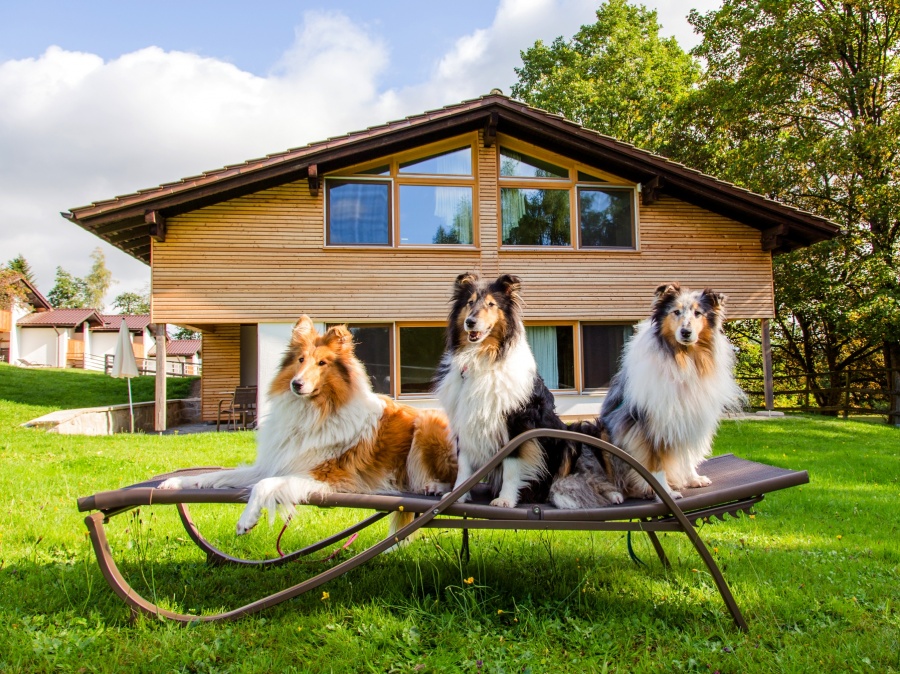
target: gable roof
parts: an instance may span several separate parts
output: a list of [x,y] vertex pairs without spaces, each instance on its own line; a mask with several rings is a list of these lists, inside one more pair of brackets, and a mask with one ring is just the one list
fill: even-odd
[[530,106],[497,93],[311,144],[225,167],[152,188],[71,209],[61,215],[149,265],[152,234],[159,237],[160,227],[164,232],[164,219],[229,199],[301,179],[315,180],[329,172],[474,130],[485,130],[485,144],[492,144],[498,131],[515,137],[677,197],[761,230],[768,239],[767,248],[781,252],[835,237],[840,227],[825,218],[781,203],[579,125],[560,116]]
[[123,320],[124,320],[129,331],[139,333],[149,326],[151,321],[149,314],[137,315],[125,315],[117,314],[111,315],[99,314],[104,323],[103,325],[93,329],[98,332],[118,331]]
[[19,280],[25,287],[27,300],[36,310],[49,310],[53,307],[43,294],[29,281],[24,277]]
[[51,309],[53,310],[32,313],[20,319],[16,324],[20,327],[56,327],[75,328],[86,322],[92,327],[98,327],[103,325],[103,321],[95,309]]
[[[193,356],[201,351],[202,340],[198,339],[185,339],[181,340],[166,340],[166,356]],[[152,357],[156,355],[156,349],[155,345],[148,351],[148,357]]]

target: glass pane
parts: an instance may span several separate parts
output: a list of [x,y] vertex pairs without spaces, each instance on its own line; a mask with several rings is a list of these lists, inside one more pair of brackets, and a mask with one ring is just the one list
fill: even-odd
[[467,146],[460,149],[437,154],[424,158],[401,163],[398,171],[403,174],[455,175],[472,175],[471,148]]
[[444,351],[445,343],[445,327],[400,327],[400,365],[401,393],[405,394],[426,393],[432,391],[432,382],[434,375]]
[[504,245],[519,245],[540,246],[544,245],[561,246],[571,245],[570,234],[570,206],[568,190],[555,190],[503,188],[501,192],[501,210]]
[[608,387],[613,376],[618,370],[620,356],[625,343],[633,334],[633,327],[629,325],[582,325],[582,332],[584,359],[584,385],[586,389]]
[[472,210],[472,187],[401,185],[399,194],[400,206],[400,244],[473,244]]
[[328,181],[327,186],[329,236],[328,244],[390,244],[390,229],[389,202],[390,182],[336,182]]
[[555,390],[575,389],[574,364],[574,351],[573,330],[572,326],[526,326],[526,334],[529,345],[534,355],[538,371],[548,388]]
[[391,326],[348,325],[354,340],[356,355],[364,365],[371,382],[374,392],[391,395]]
[[570,177],[567,169],[543,160],[500,147],[500,175],[506,177],[554,178],[565,179]]
[[608,181],[578,170],[577,177],[578,182],[599,182],[603,183]]
[[580,239],[582,247],[634,247],[633,226],[633,199],[631,190],[606,190],[590,188],[580,188],[578,192],[580,217]]

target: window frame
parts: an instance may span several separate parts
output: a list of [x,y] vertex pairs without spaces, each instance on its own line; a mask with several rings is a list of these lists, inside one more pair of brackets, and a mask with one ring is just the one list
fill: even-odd
[[[347,178],[343,177],[326,179],[324,187],[325,243],[327,247],[373,248],[382,249],[394,247],[394,229],[391,216],[394,199],[391,181],[382,177],[364,177],[354,176]],[[388,186],[388,242],[383,244],[375,243],[331,243],[330,212],[331,204],[330,187],[334,185],[355,184],[364,184],[366,183],[384,184]]]
[[[608,391],[610,386],[596,387],[587,387],[586,359],[583,356],[587,348],[584,337],[584,328],[594,326],[614,328],[615,327],[632,329],[632,338],[635,329],[639,321],[632,322],[624,321],[607,321],[583,320],[578,322],[578,337],[580,352],[582,355],[580,372],[582,385],[580,391],[584,394],[588,394]],[[622,352],[620,351],[616,358],[621,358]],[[616,376],[614,372],[612,376]]]
[[[324,231],[325,248],[369,248],[377,250],[415,249],[476,251],[480,249],[478,151],[478,132],[470,132],[446,140],[421,146],[414,149],[363,163],[326,175],[324,179],[325,202],[323,227]],[[436,187],[468,187],[471,191],[472,225],[472,244],[401,243],[400,189],[402,185]],[[328,190],[331,181],[369,182],[389,183],[389,244],[348,244],[331,242]],[[450,174],[446,175],[422,173],[400,172],[400,164],[430,157],[441,153],[469,148],[471,159],[471,175]],[[360,172],[388,165],[388,175],[367,175]]]
[[[639,184],[628,182],[603,170],[574,160],[503,134],[498,134],[496,143],[497,211],[497,243],[499,252],[571,251],[576,252],[633,253],[640,251],[640,236]],[[503,188],[526,189],[569,190],[569,245],[520,245],[503,243],[502,192]],[[630,191],[632,195],[632,212],[631,221],[633,246],[629,247],[609,246],[581,246],[580,193],[580,188],[605,189],[620,191]],[[569,178],[512,177],[500,175],[502,160],[500,147],[547,161],[569,170]],[[579,172],[592,175],[605,182],[589,182],[579,179]]]
[[421,399],[433,399],[435,395],[434,391],[414,393],[402,393],[402,367],[400,347],[400,332],[401,328],[439,328],[446,331],[446,322],[426,321],[404,321],[394,323],[394,361],[393,366],[395,399],[406,399],[410,400]]
[[574,378],[574,388],[570,389],[560,388],[547,388],[555,395],[580,395],[583,391],[583,375],[582,368],[580,327],[581,321],[575,320],[528,320],[523,322],[525,327],[568,327],[572,328],[572,339]]

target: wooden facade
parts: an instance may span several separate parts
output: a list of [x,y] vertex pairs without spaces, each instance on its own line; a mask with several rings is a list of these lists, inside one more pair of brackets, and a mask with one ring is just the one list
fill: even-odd
[[[494,93],[436,111],[76,209],[65,216],[137,258],[151,262],[152,321],[185,325],[204,331],[203,419],[214,420],[217,403],[241,383],[241,325],[291,324],[304,312],[320,323],[379,324],[390,329],[391,392],[401,393],[400,338],[403,328],[444,325],[453,280],[462,272],[475,271],[488,278],[508,272],[522,277],[526,325],[567,327],[576,370],[565,387],[576,392],[597,390],[585,384],[584,326],[626,326],[646,317],[656,286],[672,280],[693,288],[710,287],[729,296],[729,318],[766,319],[774,314],[772,254],[834,237],[838,227],[824,219],[790,208]],[[462,186],[471,193],[471,239],[452,244],[404,245],[398,195],[403,187]],[[503,191],[527,190],[550,177],[559,199],[568,190],[570,245],[503,245]],[[386,241],[334,244],[329,227],[329,186],[369,181],[386,189]],[[621,203],[631,199],[632,246],[581,247],[577,210],[583,189],[616,192]],[[470,172],[403,172],[402,166],[470,147]],[[508,173],[505,163],[513,151],[565,169],[557,175]]]

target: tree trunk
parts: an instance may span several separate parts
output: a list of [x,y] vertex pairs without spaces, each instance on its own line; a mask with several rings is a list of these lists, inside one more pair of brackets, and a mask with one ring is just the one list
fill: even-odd
[[889,391],[888,396],[890,413],[889,411],[888,424],[895,426],[900,427],[900,343],[896,342],[888,342],[885,346],[885,364],[888,368],[888,375],[887,379],[889,386]]

